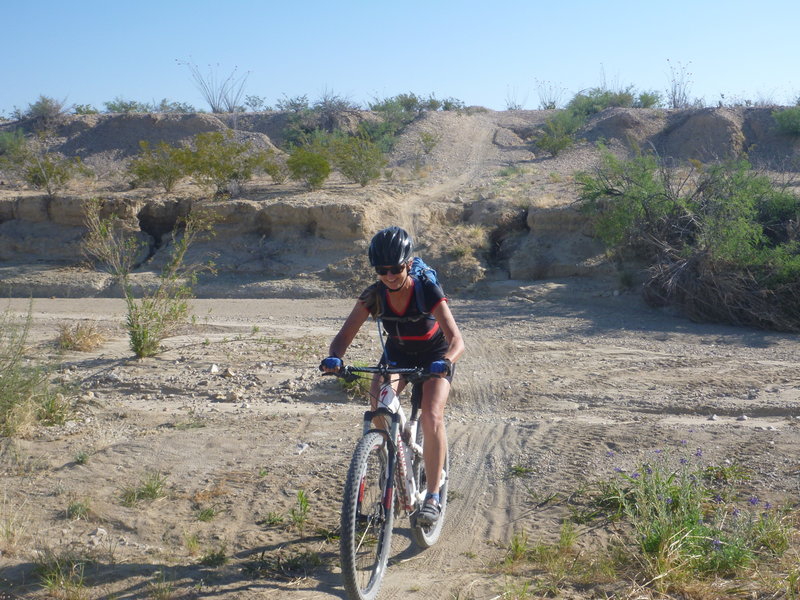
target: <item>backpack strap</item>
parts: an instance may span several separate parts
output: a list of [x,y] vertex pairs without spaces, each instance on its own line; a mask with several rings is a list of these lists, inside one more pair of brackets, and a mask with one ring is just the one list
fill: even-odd
[[386,286],[381,283],[377,289],[377,308],[376,319],[398,322],[416,322],[424,319],[433,320],[435,319],[430,312],[425,311],[423,283],[422,279],[411,275],[409,275],[414,281],[414,293],[415,301],[419,314],[414,316],[386,316],[385,297],[387,290]]

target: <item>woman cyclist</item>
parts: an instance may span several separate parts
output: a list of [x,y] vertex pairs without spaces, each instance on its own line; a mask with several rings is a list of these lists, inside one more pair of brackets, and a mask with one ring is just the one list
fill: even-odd
[[[424,278],[418,279],[409,274],[414,244],[408,233],[400,227],[393,226],[380,231],[372,238],[369,249],[369,259],[378,276],[378,281],[365,289],[329,347],[329,356],[322,361],[320,368],[326,372],[335,372],[343,366],[342,358],[363,324],[370,315],[381,318],[388,335],[381,363],[400,368],[420,367],[438,375],[424,382],[420,419],[424,436],[423,454],[427,479],[427,495],[417,520],[426,526],[434,524],[440,516],[439,491],[447,446],[444,412],[456,363],[464,351],[463,339],[440,286]],[[370,393],[373,411],[375,407],[381,379],[377,376],[373,379]],[[399,394],[406,382],[398,378],[393,384]],[[420,295],[414,286],[422,286]],[[423,306],[417,305],[420,298]]]

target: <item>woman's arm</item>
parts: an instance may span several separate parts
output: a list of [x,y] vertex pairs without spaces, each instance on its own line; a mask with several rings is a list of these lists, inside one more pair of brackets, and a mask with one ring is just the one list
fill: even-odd
[[463,353],[465,348],[462,336],[453,316],[446,301],[441,301],[434,309],[432,314],[437,320],[448,343],[448,348],[443,357],[454,363],[458,360]]
[[342,358],[363,324],[369,315],[367,308],[358,300],[339,331],[331,343],[329,349],[329,355]]

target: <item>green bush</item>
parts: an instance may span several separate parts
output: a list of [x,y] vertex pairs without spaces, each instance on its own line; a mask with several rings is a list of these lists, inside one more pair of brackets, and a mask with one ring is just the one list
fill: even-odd
[[37,130],[50,130],[62,120],[68,109],[65,99],[60,101],[51,97],[40,95],[36,102],[29,104],[27,110],[23,112],[16,110],[14,116],[19,119],[30,119],[36,122],[35,126]]
[[71,404],[65,394],[66,390],[55,388],[49,384],[50,369],[49,365],[32,363],[26,353],[28,346],[28,338],[32,322],[32,302],[25,317],[21,322],[6,311],[0,314],[0,436],[13,436],[23,433],[37,422],[45,424],[60,424],[66,421],[71,411]]
[[718,321],[800,332],[800,246],[796,224],[800,209],[800,198],[784,189],[775,186],[769,178],[752,170],[749,162],[742,160],[707,166],[696,163],[681,167],[667,167],[652,156],[644,155],[625,161],[605,151],[602,164],[594,174],[581,174],[577,178],[585,208],[595,217],[595,230],[598,236],[614,249],[630,248],[651,263],[651,277],[644,287],[647,300],[657,304],[675,304],[696,320]]
[[645,569],[642,575],[656,591],[666,592],[670,584],[696,577],[735,577],[753,565],[782,555],[790,548],[793,532],[791,515],[760,500],[751,493],[743,495],[744,483],[750,478],[742,467],[703,465],[703,450],[699,448],[689,456],[676,460],[661,450],[628,472],[618,467],[613,478],[598,481],[593,487],[585,514],[589,521],[622,521],[626,526],[620,527],[622,546],[631,558],[619,555],[621,565],[634,564]]
[[6,131],[0,132],[0,168],[12,166],[16,158],[21,154],[25,147],[26,142],[24,134],[21,128],[13,131]]
[[331,169],[329,161],[322,153],[302,147],[294,149],[287,160],[287,165],[291,179],[302,182],[311,190],[320,189],[329,175]]
[[265,172],[269,175],[274,182],[278,184],[284,183],[289,178],[289,171],[286,162],[283,158],[277,156],[274,151],[268,151],[263,167]]
[[557,156],[562,151],[572,146],[574,142],[574,135],[583,123],[583,119],[575,113],[568,110],[564,110],[557,113],[546,122],[543,130],[536,139],[535,143],[537,147],[549,153],[553,156]]
[[140,141],[140,154],[129,163],[129,172],[133,175],[136,185],[144,185],[153,184],[161,186],[167,193],[171,192],[175,185],[186,175],[184,162],[181,158],[181,151],[162,141],[153,150],[147,141]]
[[106,102],[104,104],[106,112],[111,113],[151,113],[151,105],[133,100],[127,100],[117,96],[114,100]]
[[90,171],[79,158],[67,158],[57,153],[48,152],[48,139],[41,134],[30,140],[16,138],[6,139],[7,152],[1,157],[7,168],[19,175],[26,183],[36,189],[43,189],[50,198],[54,197],[58,191],[62,189],[77,175],[89,175]]
[[214,192],[217,196],[238,193],[244,183],[252,179],[256,172],[264,167],[269,156],[266,152],[255,150],[250,142],[237,142],[232,131],[228,130],[224,132],[203,132],[194,137],[194,148],[185,147],[175,151],[175,157],[178,163],[182,165],[184,172],[191,175],[200,186]]
[[652,91],[650,92],[644,92],[640,93],[634,105],[636,108],[655,108],[663,106],[663,96],[658,92]]
[[89,104],[78,104],[73,107],[73,112],[77,115],[82,115],[97,114],[100,112],[93,105]]
[[189,314],[192,290],[198,272],[211,266],[186,262],[186,255],[191,245],[201,236],[213,233],[213,219],[209,214],[201,212],[190,213],[174,230],[172,236],[172,254],[159,275],[155,290],[144,292],[139,299],[134,295],[130,272],[141,246],[133,234],[125,229],[117,215],[103,216],[103,203],[95,198],[84,205],[85,223],[88,233],[84,240],[86,253],[101,262],[121,285],[126,305],[126,328],[131,349],[137,357],[149,357],[161,352],[161,342],[176,332],[185,322]]
[[633,107],[635,103],[635,98],[633,92],[633,87],[631,86],[623,90],[613,91],[603,87],[593,88],[584,93],[577,94],[568,104],[566,109],[574,113],[587,117],[611,107]]
[[776,122],[780,131],[792,135],[800,135],[800,106],[788,108],[774,111],[773,110],[772,115]]
[[336,142],[333,148],[333,160],[336,167],[348,180],[359,184],[363,187],[380,177],[381,170],[387,162],[379,146],[365,137],[350,137]]

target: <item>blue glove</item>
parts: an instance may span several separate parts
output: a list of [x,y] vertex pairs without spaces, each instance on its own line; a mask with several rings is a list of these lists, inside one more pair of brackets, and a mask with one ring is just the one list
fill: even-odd
[[339,370],[343,365],[343,361],[337,357],[331,356],[322,360],[320,366],[320,370],[330,369],[333,370]]
[[435,374],[442,374],[445,376],[451,375],[451,368],[452,364],[450,360],[446,359],[441,359],[443,360],[438,360],[431,363],[429,369],[430,373]]

